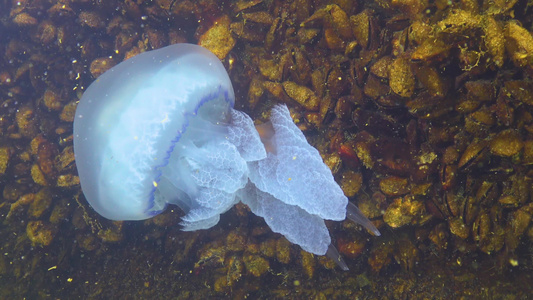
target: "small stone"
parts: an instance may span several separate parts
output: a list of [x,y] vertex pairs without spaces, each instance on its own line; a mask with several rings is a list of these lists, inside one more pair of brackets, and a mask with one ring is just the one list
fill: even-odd
[[37,19],[33,17],[27,13],[22,13],[18,14],[14,17],[13,22],[14,23],[20,26],[30,26],[35,25],[38,23]]
[[260,244],[260,253],[268,257],[274,257],[276,254],[276,240],[272,239],[270,239],[265,241]]
[[368,47],[370,39],[370,16],[368,10],[366,10],[358,14],[350,17],[350,21],[352,25],[351,27],[354,35],[357,41],[361,46],[364,50]]
[[16,123],[18,127],[20,132],[23,136],[28,138],[32,138],[37,135],[38,129],[37,125],[39,120],[36,117],[33,109],[29,106],[25,106],[17,110],[16,116]]
[[498,156],[509,157],[517,154],[521,151],[523,147],[523,143],[520,138],[518,132],[512,129],[508,129],[497,134],[491,142],[490,147],[491,153]]
[[338,249],[340,254],[349,258],[354,259],[358,257],[365,249],[365,247],[366,243],[365,243],[364,239],[359,239],[361,240],[356,239],[338,238],[337,241]]
[[414,200],[411,196],[408,195],[402,198],[396,198],[392,204],[388,207],[382,219],[391,227],[396,228],[409,224],[415,221],[417,216],[418,218],[421,213],[423,208],[423,204],[419,201]]
[[246,245],[246,237],[242,234],[236,230],[235,230],[231,232],[230,232],[226,238],[226,242],[227,250],[230,251],[243,251]]
[[58,111],[62,109],[63,108],[63,104],[62,104],[60,95],[55,91],[51,89],[47,89],[44,93],[43,100],[44,103],[47,108],[52,111]]
[[470,228],[466,226],[463,220],[464,219],[457,217],[459,218],[454,218],[450,220],[449,219],[449,224],[450,232],[455,235],[462,239],[467,239],[469,235],[470,231]]
[[98,77],[106,71],[113,67],[115,63],[114,59],[110,57],[99,57],[101,58],[97,58],[92,61],[90,67],[90,71],[93,77],[96,78]]
[[118,242],[122,240],[123,236],[122,230],[122,226],[123,222],[121,221],[114,221],[112,226],[106,229],[102,229],[98,232],[98,236],[102,241],[107,242]]
[[78,185],[80,184],[80,180],[79,177],[71,174],[64,174],[66,175],[62,175],[58,176],[56,184],[59,187],[68,187]]
[[231,50],[232,50],[236,43],[236,40],[234,39],[230,30],[231,20],[226,14],[215,21],[214,25],[205,32],[199,39],[199,45],[206,48],[212,52],[220,59],[224,59]]
[[63,151],[56,157],[55,161],[56,161],[55,165],[58,171],[63,171],[74,163],[75,159],[74,153],[73,146],[68,146],[63,149]]
[[320,31],[319,29],[309,28],[301,28],[298,32],[297,34],[299,41],[300,44],[304,44],[311,43],[318,35]]
[[527,65],[533,65],[533,35],[525,28],[519,25],[518,21],[509,21],[506,26],[504,31],[506,43],[505,44],[507,51],[510,55],[512,60],[517,67],[523,67]]
[[403,97],[411,97],[413,94],[415,86],[415,78],[411,71],[411,68],[408,57],[399,57],[393,61],[390,67],[389,84],[391,89],[397,94]]
[[9,163],[10,158],[12,153],[12,150],[8,147],[0,147],[0,175],[3,175],[5,172]]
[[359,191],[361,188],[363,178],[361,173],[355,172],[351,170],[346,171],[342,173],[342,178],[340,184],[341,187],[344,193],[347,197],[352,197],[356,195]]
[[83,11],[79,13],[78,18],[78,22],[91,28],[95,28],[98,29],[103,28],[107,25],[103,17],[98,14],[99,13],[88,11]]
[[58,224],[62,221],[67,219],[71,210],[71,208],[69,205],[68,201],[65,199],[61,199],[53,208],[49,218],[50,223],[54,224]]
[[301,260],[302,266],[304,270],[308,277],[308,278],[312,278],[314,274],[316,263],[315,259],[313,254],[310,253],[303,250],[301,250]]
[[258,64],[259,70],[263,76],[264,76],[268,79],[274,81],[280,81],[282,77],[283,69],[277,61],[265,59],[260,59]]
[[26,233],[33,245],[46,246],[50,245],[55,235],[55,231],[51,225],[47,224],[42,221],[31,221],[27,223]]
[[320,103],[320,99],[316,96],[314,92],[305,86],[301,86],[291,81],[286,81],[282,83],[284,89],[288,96],[297,102],[308,110],[313,111],[317,111],[319,107]]
[[48,186],[49,184],[44,174],[39,167],[39,165],[37,164],[33,164],[31,170],[31,175],[34,182],[42,186]]
[[529,165],[533,164],[533,140],[528,140],[524,142],[523,162],[524,164]]
[[267,272],[270,267],[268,261],[260,256],[256,255],[244,255],[243,260],[247,270],[251,274],[256,277],[260,277],[262,275]]
[[42,216],[50,207],[53,200],[53,196],[51,192],[48,188],[42,188],[40,191],[35,194],[34,200],[31,204],[28,211],[28,214],[33,217],[38,218]]
[[379,184],[380,186],[381,191],[386,195],[392,196],[396,196],[405,194],[409,192],[408,179],[394,176],[392,176],[385,178],[381,179]]
[[242,14],[242,18],[247,22],[249,21],[261,24],[270,25],[273,23],[274,19],[268,12],[264,11],[260,11],[258,12],[244,13]]
[[214,290],[217,292],[223,292],[227,290],[228,288],[228,281],[227,276],[219,276],[215,281],[214,286]]
[[93,234],[89,233],[80,233],[76,234],[76,240],[82,249],[86,250],[87,251],[92,251],[98,248],[99,244],[97,239]]
[[[11,204],[10,209],[6,217],[8,221],[12,216],[24,211],[24,207],[30,204],[34,201],[35,197],[35,194],[31,193],[27,194],[25,194],[19,197],[15,203]],[[4,197],[6,196],[4,193]]]
[[287,239],[283,238],[281,238],[277,240],[276,247],[276,256],[278,261],[284,264],[288,264],[290,261],[290,243]]
[[64,106],[59,116],[61,121],[70,123],[74,121],[75,114],[76,108],[77,106],[76,101],[72,101],[70,102]]

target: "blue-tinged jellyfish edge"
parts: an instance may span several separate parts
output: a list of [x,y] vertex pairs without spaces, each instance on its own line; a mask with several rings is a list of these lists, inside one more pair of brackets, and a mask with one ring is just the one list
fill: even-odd
[[[234,99],[230,99],[228,94],[228,90],[224,89],[221,85],[219,85],[217,91],[209,94],[203,97],[199,102],[195,108],[193,112],[188,112],[184,114],[185,120],[181,129],[177,133],[175,137],[171,142],[171,144],[167,150],[162,162],[160,165],[155,165],[153,168],[155,176],[154,181],[157,183],[159,183],[162,173],[161,169],[168,165],[171,155],[175,147],[188,127],[190,118],[195,117],[202,106],[207,103],[220,97],[223,92],[225,102],[226,101],[233,109],[234,105]],[[165,210],[168,204],[166,202],[164,207],[160,210],[151,210],[154,206],[156,186],[153,186],[150,192],[149,203],[148,207],[145,211],[146,214],[152,216],[152,217],[159,214]]]

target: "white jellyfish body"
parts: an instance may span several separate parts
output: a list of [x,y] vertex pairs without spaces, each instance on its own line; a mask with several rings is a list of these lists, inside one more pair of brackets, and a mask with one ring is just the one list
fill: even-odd
[[379,236],[379,231],[346,198],[316,149],[308,144],[303,134],[292,121],[285,105],[273,107],[271,120],[266,125],[270,133],[260,136],[249,116],[234,109],[234,94],[231,82],[221,62],[207,49],[192,44],[177,44],[140,54],[121,63],[101,75],[85,92],[77,108],[74,124],[74,151],[83,192],[91,206],[103,217],[114,220],[139,220],[149,218],[162,212],[167,204],[176,204],[186,212],[181,224],[184,230],[207,229],[217,224],[220,216],[240,200],[248,205],[255,214],[264,218],[273,231],[280,233],[305,250],[318,255],[328,254],[337,260],[341,267],[346,268],[332,244],[324,219],[340,221],[347,217],[361,224]]

